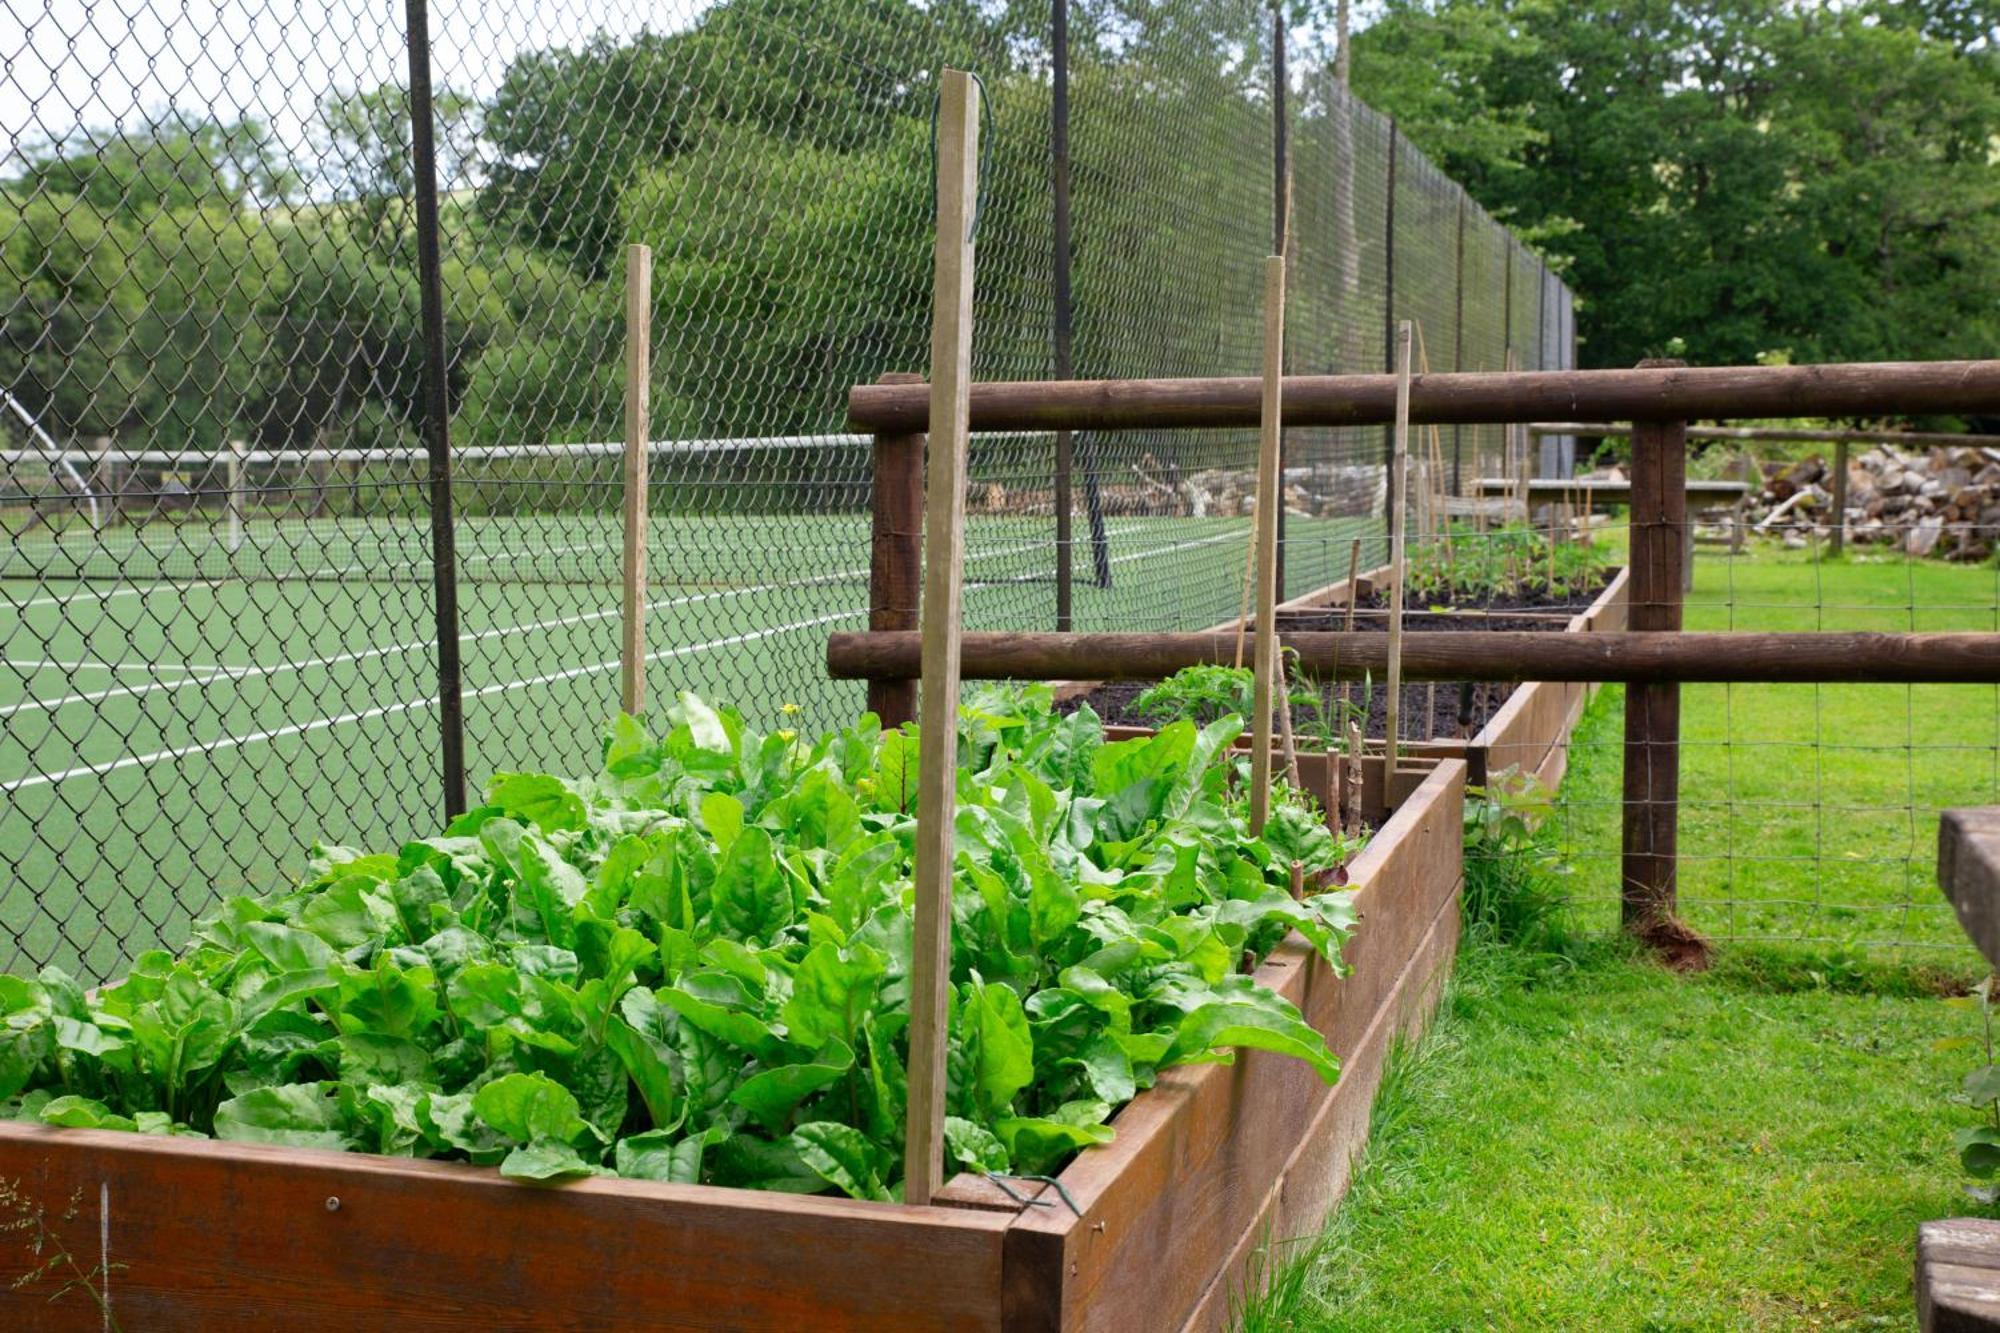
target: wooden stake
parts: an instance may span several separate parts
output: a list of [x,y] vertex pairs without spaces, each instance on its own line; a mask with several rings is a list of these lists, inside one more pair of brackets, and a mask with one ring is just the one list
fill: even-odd
[[651,248],[636,244],[626,247],[626,350],[624,412],[625,438],[624,470],[623,607],[621,642],[621,708],[634,717],[643,711],[645,693],[647,557],[651,283]]
[[[1347,597],[1344,629],[1348,632],[1353,632],[1358,598],[1358,574],[1362,539],[1354,538],[1351,542],[1347,581]],[[1339,686],[1339,715],[1345,738],[1353,729],[1348,714],[1351,686],[1350,682],[1342,680]],[[1349,756],[1357,766],[1361,756],[1361,747],[1357,741],[1349,747]],[[1343,813],[1343,828],[1348,827]]]
[[[1403,600],[1405,569],[1405,529],[1399,505],[1389,514],[1391,543],[1391,591],[1389,599],[1387,685],[1385,736],[1385,773],[1393,775],[1398,754],[1398,733],[1400,705]],[[1399,322],[1396,360],[1397,394],[1393,431],[1392,488],[1398,495],[1404,493],[1407,474],[1407,447],[1411,360],[1411,324],[1406,320]]]
[[964,491],[969,426],[974,260],[969,227],[976,208],[979,119],[977,86],[969,74],[949,68],[943,70],[937,126],[936,228],[931,366],[930,447],[926,481],[925,580],[921,606],[921,756],[919,764],[904,1202],[928,1205],[942,1188],[956,769],[956,719],[959,697]]
[[1251,833],[1261,833],[1268,815],[1271,783],[1272,697],[1277,657],[1276,604],[1277,513],[1281,504],[1279,466],[1286,269],[1283,256],[1273,255],[1266,260],[1263,396],[1256,506],[1257,582],[1254,660],[1251,815]]

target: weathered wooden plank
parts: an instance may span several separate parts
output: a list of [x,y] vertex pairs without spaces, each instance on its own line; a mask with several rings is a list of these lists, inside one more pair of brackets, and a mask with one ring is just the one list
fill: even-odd
[[[127,1330],[302,1328],[340,1330],[737,1328],[762,1329],[999,1328],[1005,1215],[623,1180],[587,1180],[551,1188],[505,1181],[490,1169],[369,1156],[0,1123],[0,1175],[57,1219],[76,1197],[75,1218],[57,1224],[64,1243],[87,1269],[108,1258],[111,1312]],[[49,1305],[47,1283],[13,1291],[0,1284],[0,1327],[96,1331],[104,1325],[96,1304],[80,1291]]]
[[1989,1219],[1958,1218],[1928,1221],[1919,1225],[1915,1271],[1915,1293],[1921,1333],[1992,1333],[2000,1328],[2000,1223]]
[[[1650,929],[1675,917],[1677,909],[1677,846],[1680,686],[1676,680],[1633,681],[1626,691],[1622,822],[1621,917],[1626,930]],[[1629,630],[1673,633],[1682,628],[1686,515],[1684,421],[1656,419],[1635,424],[1633,439]]]
[[[2000,411],[2000,361],[1937,361],[1790,366],[1684,367],[1651,366],[1627,370],[1528,371],[1428,374],[1413,383],[1410,418],[1413,423],[1511,423],[1576,413],[1607,418],[1750,418],[1944,413],[1975,414]],[[974,431],[1085,430],[1255,427],[1261,384],[1253,377],[1002,382],[975,385],[970,403]],[[1355,426],[1387,423],[1393,418],[1395,387],[1390,373],[1336,376],[1288,376],[1284,382],[1283,415],[1291,426]],[[919,391],[861,384],[850,389],[848,421],[861,430],[918,431],[926,428],[929,399]]]
[[974,271],[972,228],[978,194],[979,86],[970,75],[947,67],[941,80],[937,136],[935,273],[931,356],[932,442],[926,466],[925,577],[921,620],[921,729],[925,758],[919,768],[914,871],[915,902],[911,962],[907,1114],[903,1196],[907,1203],[928,1203],[943,1186],[943,1144],[958,721],[968,393],[971,377]]
[[1937,879],[1964,931],[1992,966],[2000,967],[2000,914],[2000,806],[1950,808],[1941,812],[1939,820]]
[[[1964,632],[1640,632],[1575,635],[1529,631],[1433,631],[1409,637],[1402,654],[1406,680],[1552,680],[1653,682],[2000,683],[2000,635]],[[1234,637],[1220,633],[1088,634],[973,632],[963,638],[962,672],[965,679],[1161,679],[1186,666],[1234,661]],[[1280,632],[1280,644],[1296,653],[1299,671],[1323,678],[1357,679],[1382,673],[1387,664],[1386,636],[1378,632]],[[827,668],[836,679],[912,676],[920,669],[919,640],[910,633],[835,633],[828,637]]]
[[648,478],[650,445],[651,289],[652,257],[649,246],[634,244],[626,248],[626,350],[624,403],[623,542],[621,646],[621,708],[635,717],[643,711],[645,686],[648,526]]
[[[923,470],[926,439],[923,433],[877,434],[872,441],[870,631],[909,631],[918,629],[922,572]],[[879,679],[868,682],[868,707],[888,729],[916,719],[917,689],[915,679]],[[922,376],[897,371],[883,376],[882,383],[922,384]]]
[[1278,533],[1283,504],[1280,470],[1282,437],[1280,398],[1284,352],[1286,261],[1280,254],[1266,259],[1263,384],[1257,478],[1254,544],[1255,593],[1254,612],[1256,626],[1253,657],[1252,758],[1250,828],[1261,833],[1269,810],[1272,763],[1272,702],[1278,670],[1276,631]]

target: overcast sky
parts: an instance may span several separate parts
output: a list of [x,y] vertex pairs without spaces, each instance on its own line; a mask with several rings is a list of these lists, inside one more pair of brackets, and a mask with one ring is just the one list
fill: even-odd
[[[186,110],[208,109],[216,120],[258,119],[294,148],[303,144],[319,97],[405,79],[403,0],[5,0],[8,19],[0,31],[0,145],[10,151],[70,133],[79,125],[105,126],[173,106]],[[704,0],[604,4],[599,0],[526,0],[522,4],[448,0],[431,6],[434,79],[438,85],[477,95],[490,94],[511,58],[524,50],[575,42],[596,28],[626,36],[646,26],[674,31],[707,6]]]

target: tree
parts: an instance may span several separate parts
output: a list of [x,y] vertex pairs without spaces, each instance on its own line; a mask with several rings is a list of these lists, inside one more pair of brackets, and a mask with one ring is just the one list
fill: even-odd
[[80,129],[74,136],[27,152],[25,169],[11,187],[22,196],[42,194],[83,199],[104,215],[141,215],[155,211],[218,203],[239,207],[285,203],[296,197],[298,182],[282,151],[260,123],[250,119],[228,122],[170,111],[149,118],[132,128]]
[[1744,362],[1769,353],[1805,360],[1990,354],[2000,342],[2000,319],[1982,295],[2000,282],[2000,187],[1988,150],[2000,126],[2000,66],[1995,66],[1993,6],[1968,0],[1913,5],[1745,0],[1722,6],[1674,1],[1390,0],[1379,21],[1356,40],[1355,85],[1490,210],[1538,244],[1579,294],[1586,363],[1625,366],[1679,338],[1697,362]]

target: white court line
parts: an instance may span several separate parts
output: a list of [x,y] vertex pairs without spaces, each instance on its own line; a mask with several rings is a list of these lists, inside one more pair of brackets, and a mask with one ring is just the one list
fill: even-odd
[[[83,776],[105,776],[114,772],[198,754],[210,756],[217,752],[437,705],[434,695],[239,736],[230,735],[208,743],[197,742],[140,755],[72,767],[52,774],[37,774],[0,784],[0,794],[10,794]],[[685,646],[647,653],[643,660],[649,662],[680,657],[866,615],[866,609],[834,612],[805,620]],[[614,659],[528,678],[481,687],[463,695],[468,700],[619,668],[622,659]],[[1134,559],[1197,545],[1206,545],[1241,533],[1237,532],[1192,543],[1181,543],[1151,551],[1131,553],[1122,559]],[[849,575],[827,575],[815,581],[822,582]],[[616,612],[600,612],[595,618]]]
[[[122,684],[96,690],[75,692],[53,699],[28,699],[0,707],[0,720],[31,709],[50,713],[72,704],[100,702],[114,697],[138,697],[221,680],[233,682],[256,679],[282,672],[297,671],[375,659],[432,647],[437,640],[428,638],[291,662],[239,668],[225,666],[214,668],[214,676],[131,685]],[[870,572],[862,567],[798,580],[710,592],[647,602],[648,610],[665,609],[860,578]],[[462,644],[518,633],[531,633],[612,618],[622,613],[615,608],[522,624],[492,628],[461,636]],[[1046,545],[1040,542],[973,554],[968,558],[984,560],[1021,553]],[[1148,551],[1118,558],[1114,563],[1156,553]],[[1127,530],[1106,535],[1127,535]]]
[[[163,580],[143,584],[131,583],[106,591],[89,587],[67,594],[44,597],[11,605],[16,614],[41,606],[68,607],[72,602],[93,599],[103,603],[119,596],[170,590],[181,591],[197,587],[212,587],[220,583],[236,581],[229,576],[223,575],[212,578],[199,578],[175,582]],[[603,542],[595,541],[544,550],[509,552],[477,553],[461,557],[460,563],[521,559],[534,559],[549,555],[571,554],[579,551],[616,549]],[[296,572],[306,577],[330,577],[365,571],[385,572],[383,566],[371,562],[300,569]],[[409,569],[431,568],[421,562],[405,566]]]
[[[9,794],[82,776],[102,777],[121,770],[199,754],[210,758],[217,752],[323,730],[341,725],[433,707],[438,703],[434,695],[243,735],[230,735],[209,743],[196,743],[100,763],[76,766],[53,774],[38,774],[0,784],[0,793]],[[869,612],[864,609],[839,611],[804,620],[691,645],[660,650],[644,655],[647,662],[675,658],[815,627],[844,619],[865,618]],[[620,668],[622,659],[613,659],[532,677],[485,686],[466,693],[463,698],[472,700]]]
[[9,667],[28,672],[51,670],[70,672],[93,670],[112,673],[125,672],[155,673],[165,671],[192,674],[217,671],[222,668],[175,663],[110,663],[91,660],[74,661],[32,658],[0,657],[0,667]]

